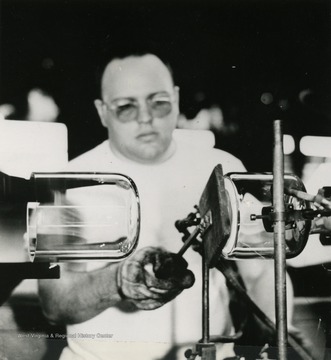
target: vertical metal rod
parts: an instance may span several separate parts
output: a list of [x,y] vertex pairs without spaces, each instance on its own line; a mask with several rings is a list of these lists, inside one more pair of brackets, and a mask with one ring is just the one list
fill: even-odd
[[278,346],[278,360],[287,360],[287,323],[286,278],[286,260],[285,237],[285,216],[284,193],[284,166],[283,143],[282,125],[281,120],[274,120],[274,147],[273,170],[273,203],[275,219],[274,226],[274,239],[275,261],[275,291],[276,313],[277,342]]
[[203,325],[202,334],[202,342],[205,343],[209,343],[210,338],[209,327],[209,268],[206,259],[205,254],[203,254],[202,257],[202,276],[203,280],[202,289],[202,304],[203,308],[202,313],[202,321]]

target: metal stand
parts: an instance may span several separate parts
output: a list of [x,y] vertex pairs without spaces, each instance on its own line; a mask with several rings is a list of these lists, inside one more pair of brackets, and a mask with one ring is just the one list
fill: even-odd
[[[202,297],[202,317],[203,323],[202,338],[193,348],[186,351],[185,357],[190,360],[194,360],[198,356],[203,360],[216,360],[216,342],[234,342],[236,337],[215,337],[209,335],[209,268],[213,266],[220,270],[229,282],[242,298],[248,306],[271,334],[277,338],[277,349],[278,353],[277,360],[287,360],[287,349],[288,345],[304,360],[313,359],[310,355],[287,330],[286,271],[285,219],[284,184],[284,165],[282,125],[280,120],[274,120],[274,148],[273,171],[273,217],[272,215],[274,238],[275,295],[276,329],[274,325],[249,297],[245,290],[232,273],[220,256],[217,246],[221,235],[228,230],[225,219],[220,216],[222,209],[221,203],[225,201],[217,191],[219,198],[215,199],[215,191],[222,187],[222,175],[216,166],[211,176],[198,206],[203,216],[200,224],[191,235],[187,229],[189,225],[197,225],[194,221],[194,214],[190,214],[188,218],[177,222],[176,226],[179,231],[184,233],[185,243],[179,253],[180,257],[192,243],[194,243],[199,232],[204,240],[196,249],[202,256],[203,280]],[[221,225],[223,232],[215,224],[220,223],[219,217],[225,221]],[[209,235],[209,240],[218,239],[216,246],[212,240],[208,246],[206,246]],[[211,254],[218,254],[212,258]],[[264,358],[261,352],[260,359]]]
[[202,254],[202,277],[203,281],[202,286],[202,338],[196,345],[195,343],[194,351],[190,350],[185,352],[185,357],[190,360],[194,359],[198,356],[203,360],[216,360],[216,347],[214,343],[210,342],[209,321],[209,267],[204,254]]
[[275,293],[276,315],[277,340],[278,350],[278,360],[287,360],[287,317],[286,284],[286,260],[285,237],[285,216],[284,193],[284,169],[283,146],[283,142],[282,125],[280,120],[274,120],[274,148],[273,171],[273,193],[274,219],[274,236],[275,264]]
[[209,326],[209,268],[204,255],[202,258],[202,268],[203,284],[202,293],[203,297],[202,302],[203,306],[202,319],[203,325],[202,342],[204,343],[208,343],[210,339]]

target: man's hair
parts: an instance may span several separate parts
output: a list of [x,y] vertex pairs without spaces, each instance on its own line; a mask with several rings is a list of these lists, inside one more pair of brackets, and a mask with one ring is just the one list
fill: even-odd
[[97,96],[101,98],[102,94],[102,79],[106,68],[109,63],[116,59],[121,60],[130,57],[142,57],[146,55],[154,55],[158,57],[164,64],[168,69],[173,83],[174,84],[173,71],[166,56],[163,55],[164,51],[158,47],[155,43],[150,43],[144,44],[142,43],[136,44],[132,42],[129,44],[125,44],[121,43],[120,46],[117,46],[112,43],[106,45],[102,51],[99,62],[96,69],[96,75],[95,80],[97,92]]

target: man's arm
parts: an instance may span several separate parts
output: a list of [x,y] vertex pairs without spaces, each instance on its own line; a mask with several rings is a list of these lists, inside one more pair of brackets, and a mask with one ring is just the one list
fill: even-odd
[[117,287],[116,277],[119,264],[110,264],[103,268],[89,272],[85,271],[77,271],[77,269],[72,269],[67,266],[61,266],[61,278],[53,280],[39,280],[39,293],[43,309],[45,315],[51,323],[59,323],[70,324],[83,322],[97,315],[109,307],[116,305],[121,299]]
[[[191,287],[194,282],[194,275],[187,267],[187,262],[183,259],[158,247],[146,247],[137,251],[127,259],[117,264],[110,264],[101,269],[90,272],[84,271],[78,271],[73,268],[74,264],[70,264],[70,268],[62,265],[60,280],[39,280],[39,293],[45,316],[53,323],[59,323],[70,324],[83,322],[92,318],[108,308],[117,304],[121,301],[130,301],[137,309],[148,310],[153,310],[172,300],[185,289]],[[173,269],[174,271],[163,271]]]

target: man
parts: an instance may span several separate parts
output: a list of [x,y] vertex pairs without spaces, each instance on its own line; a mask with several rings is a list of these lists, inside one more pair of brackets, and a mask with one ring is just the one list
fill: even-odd
[[[72,268],[62,268],[61,279],[56,281],[40,281],[40,294],[46,315],[53,322],[67,322],[68,346],[63,352],[61,360],[72,359],[142,359],[146,360],[183,358],[184,350],[192,347],[201,337],[201,256],[190,249],[184,255],[195,276],[195,284],[190,289],[182,290],[191,286],[193,282],[187,270],[165,290],[157,289],[158,280],[153,272],[145,270],[144,276],[130,276],[141,264],[145,265],[149,254],[173,252],[177,252],[181,246],[180,237],[174,226],[175,220],[184,218],[198,202],[213,168],[218,164],[222,164],[224,173],[231,171],[246,171],[241,162],[230,154],[173,136],[179,112],[179,89],[175,86],[169,69],[157,56],[147,53],[116,58],[110,61],[103,72],[101,87],[101,99],[94,101],[103,126],[107,128],[109,140],[71,162],[70,171],[103,171],[127,174],[135,181],[139,191],[141,202],[141,221],[140,242],[137,252],[119,264],[104,264],[95,269],[82,266],[78,269]],[[249,292],[269,316],[273,317],[273,267],[271,263],[250,261],[238,263]],[[213,335],[230,334],[231,322],[228,309],[228,293],[221,273],[210,271],[210,311],[211,315],[210,330]],[[230,355],[228,346],[222,346],[217,355],[220,360]],[[146,289],[146,276],[152,285]]]

